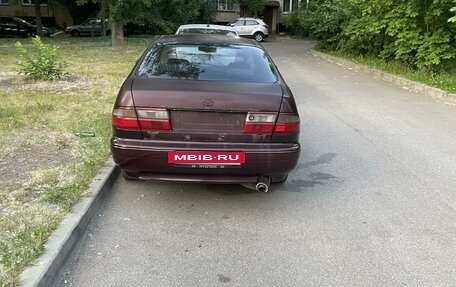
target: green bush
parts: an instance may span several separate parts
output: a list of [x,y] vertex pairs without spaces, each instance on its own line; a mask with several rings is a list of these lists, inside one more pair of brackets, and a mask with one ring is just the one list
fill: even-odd
[[399,0],[395,1],[373,0],[312,0],[304,9],[304,5],[287,20],[286,25],[296,31],[304,30],[312,38],[319,40],[319,49],[336,51],[358,56],[378,57],[386,61],[396,61],[409,68],[434,73],[445,71],[447,61],[456,62],[456,6],[456,0]]
[[19,67],[19,72],[26,75],[35,80],[53,80],[61,78],[65,74],[64,69],[67,65],[67,64],[59,59],[58,51],[58,47],[53,45],[43,43],[38,35],[32,39],[32,48],[28,50],[19,42],[15,44],[17,53],[20,59],[18,63]]

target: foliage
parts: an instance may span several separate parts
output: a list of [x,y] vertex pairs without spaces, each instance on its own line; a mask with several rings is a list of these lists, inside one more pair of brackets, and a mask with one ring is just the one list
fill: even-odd
[[453,11],[455,15],[448,19],[448,22],[456,23],[456,5],[456,0],[453,0],[453,5],[455,5],[455,6],[453,6],[450,10],[452,13]]
[[263,0],[237,0],[241,9],[244,14],[243,16],[248,16],[246,15],[252,16],[256,16],[264,9],[264,5]]
[[304,13],[293,12],[295,13],[289,13],[288,15],[284,15],[282,23],[284,24],[287,32],[289,32],[294,35],[302,37],[308,37],[310,33],[310,29],[302,24],[304,20],[303,17],[306,17],[307,15],[304,11]]
[[342,42],[341,38],[343,29],[348,23],[350,19],[356,17],[355,13],[356,7],[351,4],[349,0],[316,0],[314,1],[310,1],[308,6],[302,5],[299,11],[291,14],[288,21],[285,23],[288,27],[296,25],[296,21],[301,28],[293,28],[302,34],[306,34],[313,38],[320,40],[321,47],[325,49],[336,49]]
[[[68,67],[73,77],[56,82],[43,82],[27,81],[13,73],[16,67],[15,50],[10,39],[0,39],[0,74],[4,77],[1,82],[0,96],[5,104],[0,105],[0,168],[2,175],[0,186],[0,287],[18,286],[21,271],[35,260],[40,253],[49,235],[76,201],[84,195],[89,184],[109,156],[109,139],[111,135],[110,120],[112,105],[119,86],[128,74],[135,62],[150,42],[150,37],[127,39],[126,45],[121,48],[109,48],[109,41],[103,38],[57,37],[45,40],[59,46],[59,53],[73,64]],[[86,130],[94,132],[97,136],[87,138],[77,137],[75,133]],[[33,39],[24,39],[23,44],[28,45]]]
[[179,25],[190,23],[202,23],[211,22],[214,16],[215,8],[212,3],[205,0],[175,0],[171,1],[167,0],[159,0],[154,4],[154,8],[150,10],[141,17],[137,17],[135,21],[139,24],[143,23],[155,29],[158,33],[171,34],[175,32]]
[[23,45],[19,42],[15,44],[17,53],[20,58],[18,64],[20,73],[24,74],[35,80],[54,80],[60,78],[64,75],[64,68],[67,66],[65,62],[61,61],[58,54],[58,47],[50,44],[44,44],[39,36],[37,36],[32,39],[32,48],[29,50],[25,49]]
[[456,29],[454,12],[456,11],[456,0],[431,0],[427,1],[415,0],[344,0],[340,1],[328,0],[316,0],[311,2],[308,8],[302,7],[289,21],[289,25],[296,25],[302,29],[295,28],[294,32],[304,30],[306,34],[319,40],[322,47],[328,49],[351,53],[355,55],[377,56],[387,60],[396,60],[413,69],[422,69],[433,72],[439,71],[442,67],[442,62],[450,59],[454,59],[456,54]]
[[137,25],[150,27],[159,33],[173,33],[179,25],[186,23],[195,23],[197,22],[204,23],[212,20],[215,10],[212,6],[210,1],[206,0],[127,0],[120,1],[115,0],[81,0],[81,4],[89,2],[99,3],[101,7],[101,16],[108,18],[111,24],[112,44],[118,46],[123,44],[123,26],[128,23],[132,23]]

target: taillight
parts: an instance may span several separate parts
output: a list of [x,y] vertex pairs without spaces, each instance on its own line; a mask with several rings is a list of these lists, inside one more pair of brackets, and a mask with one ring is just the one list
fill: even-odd
[[300,131],[300,118],[298,114],[290,113],[280,113],[278,117],[277,122],[274,129],[274,133],[283,134],[292,134],[296,133]]
[[113,110],[112,117],[113,126],[119,129],[151,131],[156,130],[171,130],[171,125],[168,111],[165,109],[137,109],[122,107],[118,107]]
[[151,131],[160,130],[162,131],[167,130],[167,131],[171,130],[171,124],[170,120],[169,113],[166,109],[137,109],[137,113],[140,127],[144,131]]
[[248,113],[245,122],[244,126],[243,133],[248,134],[271,134],[274,129],[275,122],[277,117],[277,113]]
[[113,110],[112,117],[112,122],[113,126],[119,129],[135,130],[139,130],[139,125],[136,114],[135,110],[132,108],[118,107]]

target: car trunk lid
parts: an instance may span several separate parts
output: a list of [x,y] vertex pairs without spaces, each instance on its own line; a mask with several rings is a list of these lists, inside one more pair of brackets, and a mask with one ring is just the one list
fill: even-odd
[[206,141],[263,142],[268,142],[272,132],[264,131],[246,133],[245,128],[248,116],[255,113],[277,115],[282,101],[282,91],[279,83],[249,83],[177,80],[170,80],[143,78],[137,77],[132,84],[133,101],[137,110],[158,109],[168,110],[171,131],[142,131],[145,138],[161,140]]

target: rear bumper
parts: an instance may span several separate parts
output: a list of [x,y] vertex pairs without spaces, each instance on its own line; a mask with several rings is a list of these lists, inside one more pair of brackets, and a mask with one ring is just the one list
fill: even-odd
[[[285,175],[297,165],[300,153],[300,145],[296,143],[255,143],[251,144],[243,143],[204,143],[138,140],[113,137],[111,141],[111,148],[114,160],[119,167],[130,175],[144,179],[166,180],[173,181],[223,183],[244,182],[255,182],[258,176],[278,176]],[[228,166],[221,168],[196,168],[189,166],[176,165],[168,163],[168,155],[169,151],[241,151],[245,152],[245,163],[237,167]]]

